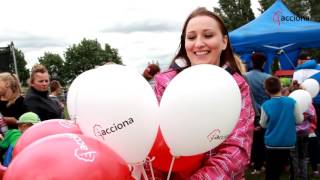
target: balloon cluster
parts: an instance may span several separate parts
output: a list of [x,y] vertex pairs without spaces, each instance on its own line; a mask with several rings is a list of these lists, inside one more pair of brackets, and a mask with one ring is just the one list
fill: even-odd
[[5,171],[3,179],[5,180],[34,179],[132,179],[129,169],[125,161],[116,153],[104,144],[90,137],[83,135],[79,127],[73,122],[69,120],[55,119],[57,120],[49,120],[36,124],[25,131],[18,141],[14,150],[13,160]]
[[170,163],[173,157],[179,156],[173,167],[173,171],[196,170],[200,165],[205,153],[222,143],[234,127],[240,113],[241,105],[241,95],[237,84],[230,74],[220,67],[211,65],[200,65],[191,67],[178,74],[169,84],[159,106],[152,88],[139,73],[129,67],[112,64],[100,67],[83,73],[74,80],[70,88],[67,104],[69,112],[79,125],[84,134],[102,141],[120,155],[128,164],[141,163],[149,156],[153,160],[153,167],[165,171],[169,171]]
[[312,98],[313,98],[318,95],[319,91],[319,82],[314,79],[306,79],[301,85],[302,89],[296,90],[289,94],[289,98],[290,97],[296,100],[298,106],[301,113],[307,111],[312,103]]
[[[112,64],[87,71],[78,76],[72,83],[69,89],[67,103],[68,111],[72,121],[58,119],[44,121],[29,128],[19,139],[14,150],[14,157],[5,174],[3,179],[132,179],[132,172],[128,171],[130,167],[145,163],[147,159],[153,159],[153,167],[163,171],[196,171],[200,167],[205,153],[222,143],[233,129],[239,116],[241,107],[241,95],[237,84],[229,73],[219,67],[211,65],[199,65],[188,68],[180,73],[171,81],[163,95],[160,106],[149,83],[137,72],[129,67]],[[173,158],[177,158],[172,168],[168,168]]]

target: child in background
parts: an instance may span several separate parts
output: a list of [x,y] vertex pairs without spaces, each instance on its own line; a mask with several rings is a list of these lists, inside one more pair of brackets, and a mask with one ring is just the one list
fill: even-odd
[[309,179],[308,176],[308,161],[307,157],[308,149],[308,137],[312,130],[311,124],[314,120],[316,117],[314,106],[313,107],[312,103],[307,111],[303,113],[304,117],[304,119],[302,123],[297,125],[296,128],[297,135],[297,139],[295,151],[291,152],[292,161],[292,165],[293,167],[291,171],[292,175],[297,179]]
[[316,114],[311,118],[310,129],[308,136],[308,149],[309,159],[311,164],[312,172],[311,176],[314,177],[320,177],[319,175],[318,166],[318,159],[317,161],[318,156],[319,156],[317,151],[318,147],[318,141],[317,136],[315,132],[316,132],[317,124],[317,119]]
[[23,114],[19,117],[18,123],[17,121],[18,127],[18,129],[14,129],[8,130],[5,134],[4,138],[0,143],[0,149],[1,156],[2,158],[4,154],[3,164],[4,166],[8,166],[11,160],[12,155],[12,151],[17,141],[24,131],[26,130],[33,125],[41,121],[38,115],[32,112],[28,112]]
[[50,86],[50,92],[49,96],[60,108],[61,113],[61,117],[59,118],[63,119],[64,117],[64,105],[60,98],[62,93],[62,87],[59,81],[57,80],[52,80],[50,83],[49,88]]
[[280,177],[283,168],[287,162],[290,156],[290,152],[294,149],[296,142],[296,123],[301,123],[303,120],[303,116],[300,112],[299,108],[295,100],[289,97],[282,96],[281,91],[281,84],[279,78],[275,77],[270,77],[265,80],[264,86],[267,92],[271,98],[263,103],[261,109],[260,124],[262,128],[266,128],[265,137],[264,135],[266,150],[266,180],[278,180]]

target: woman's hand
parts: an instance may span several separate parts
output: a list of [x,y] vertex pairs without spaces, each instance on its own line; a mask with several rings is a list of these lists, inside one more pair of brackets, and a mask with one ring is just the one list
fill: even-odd
[[14,117],[3,117],[4,122],[8,125],[16,125],[17,123],[17,119]]

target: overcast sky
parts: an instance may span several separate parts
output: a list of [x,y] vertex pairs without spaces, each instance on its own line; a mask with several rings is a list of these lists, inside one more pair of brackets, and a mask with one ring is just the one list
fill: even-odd
[[[157,60],[162,66],[166,68],[176,51],[179,43],[179,37],[183,22],[190,12],[197,7],[202,6],[211,9],[218,6],[217,0],[6,0],[1,2],[0,15],[0,46],[7,46],[12,40],[16,48],[21,49],[28,64],[27,68],[38,62],[38,57],[44,56],[44,52],[58,53],[62,57],[67,48],[74,44],[79,44],[83,38],[90,39],[96,39],[102,44],[108,43],[112,47],[118,49],[120,55],[124,64],[135,67],[140,72],[142,72],[148,61]],[[252,0],[252,5],[255,10],[258,5],[258,0]],[[256,9],[254,14],[258,14]]]

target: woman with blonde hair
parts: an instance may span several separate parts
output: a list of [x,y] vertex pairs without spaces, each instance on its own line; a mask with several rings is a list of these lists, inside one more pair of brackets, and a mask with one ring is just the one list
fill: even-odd
[[7,72],[2,72],[4,73],[0,73],[0,111],[3,116],[3,121],[1,122],[7,124],[9,129],[17,128],[17,120],[25,111],[26,113],[26,109],[23,102],[24,100],[23,96],[21,94],[21,89],[20,84],[16,76],[12,74]]
[[61,118],[61,110],[59,106],[52,100],[49,97],[49,83],[50,85],[49,75],[48,71],[45,66],[38,64],[37,64],[32,67],[30,78],[29,85],[30,86],[25,97],[24,102],[28,110],[35,113],[40,117],[41,121],[47,120],[50,119],[56,119]]
[[234,57],[237,65],[241,73],[241,75],[242,75],[246,74],[247,68],[246,70],[246,66],[238,55],[234,54]]

